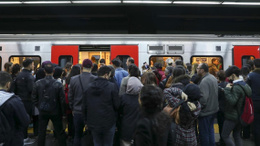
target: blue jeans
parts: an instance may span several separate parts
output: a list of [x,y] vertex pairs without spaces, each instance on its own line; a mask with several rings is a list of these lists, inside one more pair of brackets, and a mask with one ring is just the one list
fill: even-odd
[[76,146],[81,146],[81,138],[83,135],[83,130],[85,125],[84,123],[84,119],[82,114],[74,114],[74,115],[73,119],[75,132],[73,145]]
[[115,125],[113,125],[112,128],[111,128],[107,130],[91,130],[93,136],[94,144],[96,146],[113,146],[113,142],[115,131]]
[[197,118],[199,119],[199,132],[200,142],[201,146],[215,146],[214,128],[214,120],[215,114],[213,114],[211,115]]

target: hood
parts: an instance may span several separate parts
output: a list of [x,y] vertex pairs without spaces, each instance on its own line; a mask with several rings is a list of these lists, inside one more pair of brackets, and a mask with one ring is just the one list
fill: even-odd
[[128,80],[126,92],[128,94],[132,94],[134,95],[139,94],[140,91],[143,86],[143,85],[139,79],[135,77],[130,77]]
[[177,83],[172,84],[171,88],[172,87],[175,87],[180,89],[183,90],[185,86],[181,83],[179,82]]
[[174,79],[175,84],[176,83],[180,82],[181,83],[185,86],[190,83],[190,76],[188,75],[182,75]]
[[8,99],[14,95],[15,94],[4,91],[0,91],[0,106],[4,104]]
[[91,84],[90,89],[91,87],[91,92],[95,95],[101,95],[104,91],[106,87],[107,89],[109,81],[107,79],[98,77],[98,78],[94,80],[95,81]]
[[189,83],[191,84],[186,85],[183,91],[184,91],[184,93],[188,95],[188,100],[191,101],[198,101],[201,97],[200,89],[198,85],[194,84],[193,84]]

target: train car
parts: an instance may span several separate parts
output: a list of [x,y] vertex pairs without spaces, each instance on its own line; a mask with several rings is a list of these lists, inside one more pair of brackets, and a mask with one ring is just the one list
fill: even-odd
[[[213,58],[217,58],[221,65],[221,69],[226,69],[231,65],[236,65],[241,68],[248,60],[252,60],[260,56],[259,52],[260,40],[260,36],[232,36],[204,35],[174,35],[152,34],[147,35],[115,34],[111,35],[97,34],[0,34],[0,64],[2,71],[5,62],[11,61],[10,62],[22,64],[22,61],[26,58],[33,58],[35,62],[35,68],[40,66],[42,61],[50,60],[62,67],[68,62],[72,62],[74,64],[82,63],[83,60],[87,58],[98,64],[100,59],[106,59],[106,64],[110,64],[111,60],[117,57],[121,59],[124,63],[129,56],[135,58],[135,63],[140,69],[144,62],[148,62],[152,65],[156,62],[160,62],[165,66],[165,60],[169,58],[175,59],[182,59],[186,63],[211,63]],[[127,66],[123,64],[125,68]]]

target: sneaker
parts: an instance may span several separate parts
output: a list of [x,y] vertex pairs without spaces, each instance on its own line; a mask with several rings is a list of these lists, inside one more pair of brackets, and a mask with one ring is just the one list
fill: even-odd
[[29,145],[34,143],[35,141],[35,139],[27,138],[25,139],[24,140],[24,145]]

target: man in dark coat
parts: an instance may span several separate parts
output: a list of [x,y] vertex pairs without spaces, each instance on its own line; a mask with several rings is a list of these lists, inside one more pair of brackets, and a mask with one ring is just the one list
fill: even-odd
[[[20,98],[12,93],[8,93],[7,90],[9,89],[12,79],[10,75],[6,72],[1,71],[0,74],[0,98],[1,118],[4,118],[1,116],[4,116],[9,124],[10,128],[7,135],[6,136],[3,143],[7,146],[21,146],[25,143],[23,141],[24,137],[23,133],[24,129],[26,129],[29,124],[29,117],[22,102]],[[0,137],[1,141],[3,140],[2,137]],[[3,122],[3,119],[1,119],[1,122]]]
[[106,66],[104,66],[99,69],[98,74],[98,78],[93,81],[95,82],[90,83],[86,90],[84,94],[83,101],[83,112],[85,117],[85,121],[87,126],[92,133],[95,146],[96,145],[101,145],[112,146],[113,144],[113,139],[115,131],[116,119],[116,113],[119,107],[120,103],[118,95],[118,90],[116,84],[112,83],[108,80],[110,76],[111,69]]

